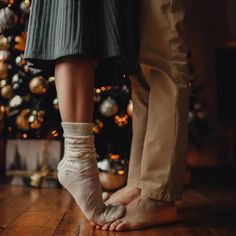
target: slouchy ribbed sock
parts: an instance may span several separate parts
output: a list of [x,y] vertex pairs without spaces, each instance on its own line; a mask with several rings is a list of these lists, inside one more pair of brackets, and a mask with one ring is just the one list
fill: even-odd
[[103,201],[102,196],[102,191],[99,179],[99,173],[96,160],[97,156],[92,128],[94,123],[61,122],[63,130],[64,144],[64,154],[62,159],[58,164],[57,168],[58,172],[58,179],[62,186],[70,192],[87,219],[101,225],[106,223],[115,221],[124,215],[125,209],[124,205],[115,205],[117,206],[110,205],[106,206]]

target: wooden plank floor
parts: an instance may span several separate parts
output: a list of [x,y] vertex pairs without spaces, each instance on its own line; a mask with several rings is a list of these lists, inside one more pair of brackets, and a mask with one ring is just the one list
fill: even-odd
[[[138,231],[122,232],[117,233],[113,232],[106,232],[94,229],[90,225],[83,216],[71,197],[65,190],[59,189],[39,189],[16,187],[11,187],[0,183],[0,235],[21,236],[49,236],[54,235],[59,236],[73,236],[77,235],[84,236],[104,236],[111,235],[122,236],[124,235],[137,236],[143,235],[150,236],[236,236],[236,183],[235,178],[226,172],[203,171],[202,173],[194,175],[193,181],[190,187],[185,188],[182,201],[177,202],[178,210],[180,218],[179,221],[173,224],[155,227]],[[227,173],[226,177],[224,173]]]

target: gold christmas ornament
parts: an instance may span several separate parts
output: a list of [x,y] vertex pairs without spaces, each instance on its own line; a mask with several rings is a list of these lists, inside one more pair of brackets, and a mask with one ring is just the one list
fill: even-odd
[[30,81],[29,86],[31,92],[35,94],[44,94],[47,90],[48,86],[48,82],[47,81],[44,77],[40,76],[36,76],[38,77],[35,77]]
[[0,79],[7,79],[8,75],[8,64],[5,63],[0,61]]
[[110,172],[101,172],[99,173],[99,177],[101,184],[102,188],[107,191],[111,191],[116,190],[126,185],[127,175],[123,172],[119,174],[114,174]]
[[8,47],[8,41],[6,37],[2,35],[0,37],[0,50],[6,50]]
[[4,87],[7,83],[7,80],[0,80],[0,87]]
[[26,39],[26,35],[27,35],[26,33],[22,33],[22,34],[15,37],[15,43],[16,41],[15,48],[16,49],[22,51],[26,50],[25,49]]
[[9,84],[5,85],[5,86],[1,88],[1,96],[7,99],[10,99],[13,95],[14,94],[13,90],[12,85]]
[[31,129],[30,128],[30,126],[28,120],[28,116],[30,112],[30,109],[23,109],[18,115],[16,119],[16,125],[18,129],[27,130]]
[[127,107],[127,113],[131,118],[133,114],[133,104],[132,100],[129,100],[129,103]]

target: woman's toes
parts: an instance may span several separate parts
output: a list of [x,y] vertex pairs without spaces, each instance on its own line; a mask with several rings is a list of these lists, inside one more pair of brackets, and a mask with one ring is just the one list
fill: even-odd
[[94,222],[90,221],[91,226],[95,227],[96,225]]
[[114,231],[116,229],[117,225],[118,225],[124,221],[121,220],[117,220],[111,224],[109,229],[110,231]]
[[128,229],[128,223],[126,222],[122,222],[116,226],[115,230],[118,231],[122,231]]
[[105,223],[107,224],[103,225],[102,230],[107,230],[105,231],[109,230],[109,228],[111,224],[112,223]]

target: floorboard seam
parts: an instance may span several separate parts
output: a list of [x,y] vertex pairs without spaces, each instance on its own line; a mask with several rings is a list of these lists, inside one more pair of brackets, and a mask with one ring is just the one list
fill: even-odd
[[39,199],[37,199],[33,202],[27,207],[18,215],[9,223],[5,226],[7,227],[4,227],[2,232],[6,231],[9,226],[10,225],[15,221],[23,214],[31,207],[32,207],[32,205],[36,203],[38,200],[39,202],[40,197],[37,198]]

